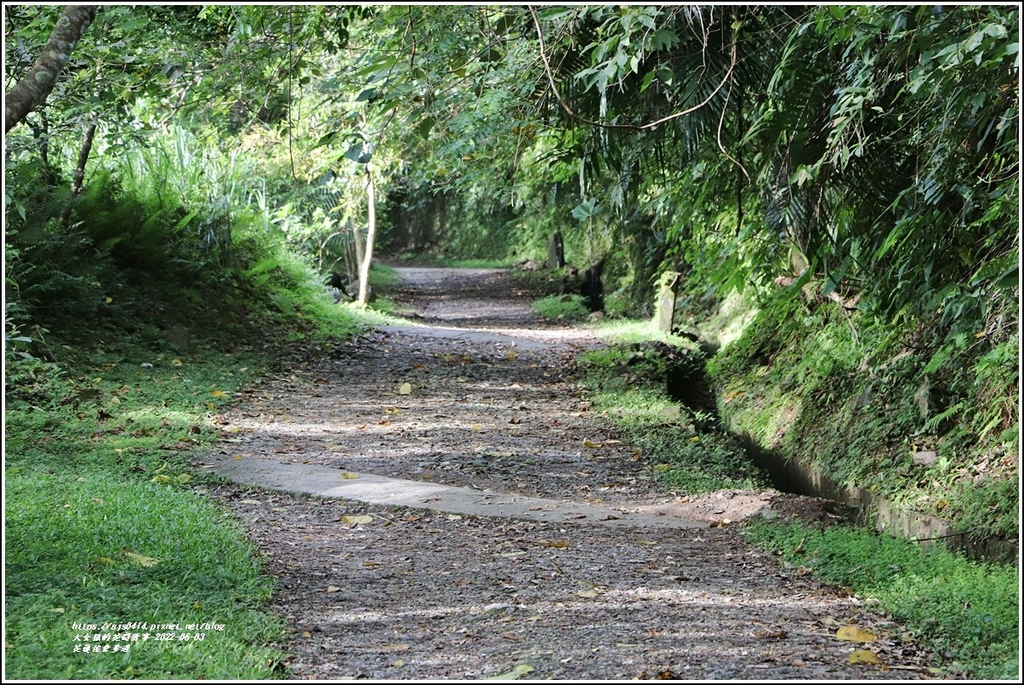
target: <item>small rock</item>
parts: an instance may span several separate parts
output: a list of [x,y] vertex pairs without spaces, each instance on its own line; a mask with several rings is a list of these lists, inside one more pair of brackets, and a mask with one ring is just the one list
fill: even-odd
[[931,465],[937,461],[937,455],[935,451],[920,451],[913,454],[913,463],[916,465]]

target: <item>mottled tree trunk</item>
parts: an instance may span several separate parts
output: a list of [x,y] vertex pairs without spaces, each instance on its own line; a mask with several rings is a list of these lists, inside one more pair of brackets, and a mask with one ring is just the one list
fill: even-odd
[[84,6],[72,5],[67,8],[58,20],[48,40],[35,63],[25,75],[5,96],[5,133],[15,126],[29,113],[44,103],[79,39],[95,17],[97,6]]
[[97,125],[93,122],[87,129],[74,173],[70,191],[70,197],[67,204],[61,212],[60,222],[61,228],[67,228],[73,203],[76,196],[81,193],[87,161],[90,155]]

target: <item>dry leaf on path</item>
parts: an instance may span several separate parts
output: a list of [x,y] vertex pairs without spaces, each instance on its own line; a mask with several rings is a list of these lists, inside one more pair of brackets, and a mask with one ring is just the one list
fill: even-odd
[[403,395],[407,395],[411,393],[412,387],[410,383],[406,382],[400,386],[399,390],[399,394]]
[[853,651],[848,658],[848,662],[852,664],[882,664],[882,662],[876,654],[869,650],[862,649]]
[[847,625],[840,628],[836,634],[836,638],[840,640],[867,643],[877,640],[877,636],[869,631],[860,628],[856,626]]
[[373,517],[369,515],[344,515],[341,522],[358,525],[371,523],[373,521]]

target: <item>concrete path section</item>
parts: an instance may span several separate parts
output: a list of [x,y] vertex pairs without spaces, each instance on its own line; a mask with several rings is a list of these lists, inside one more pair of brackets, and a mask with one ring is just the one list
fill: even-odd
[[209,468],[237,483],[292,494],[352,500],[370,503],[428,509],[458,514],[510,518],[561,523],[593,524],[622,529],[683,529],[706,528],[708,524],[677,517],[590,504],[520,496],[470,488],[392,478],[363,473],[354,473],[320,465],[283,463],[274,460],[254,458],[237,459],[223,455],[210,455],[206,460]]

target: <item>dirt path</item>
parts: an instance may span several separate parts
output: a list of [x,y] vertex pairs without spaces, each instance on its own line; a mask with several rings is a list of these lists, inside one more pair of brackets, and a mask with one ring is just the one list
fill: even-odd
[[[221,417],[224,448],[208,462],[239,481],[271,487],[219,487],[213,494],[234,512],[269,559],[269,569],[280,581],[273,605],[292,631],[287,650],[291,679],[474,679],[510,674],[536,680],[721,679],[916,679],[926,674],[899,666],[920,661],[913,645],[899,642],[900,628],[864,611],[857,599],[818,585],[795,569],[783,570],[774,558],[747,547],[736,527],[710,527],[727,517],[735,521],[767,507],[790,510],[798,499],[773,493],[719,493],[687,501],[661,489],[650,479],[641,455],[620,440],[575,390],[571,359],[581,348],[597,343],[584,331],[551,327],[534,320],[527,294],[505,273],[493,270],[404,269],[399,303],[415,311],[422,326],[394,327],[340,344],[334,352],[316,355],[253,389]],[[841,625],[866,626],[883,638],[871,647],[892,669],[848,663],[856,644],[834,638]],[[499,501],[510,508],[490,517],[469,505]],[[672,525],[650,525],[660,517]]]

